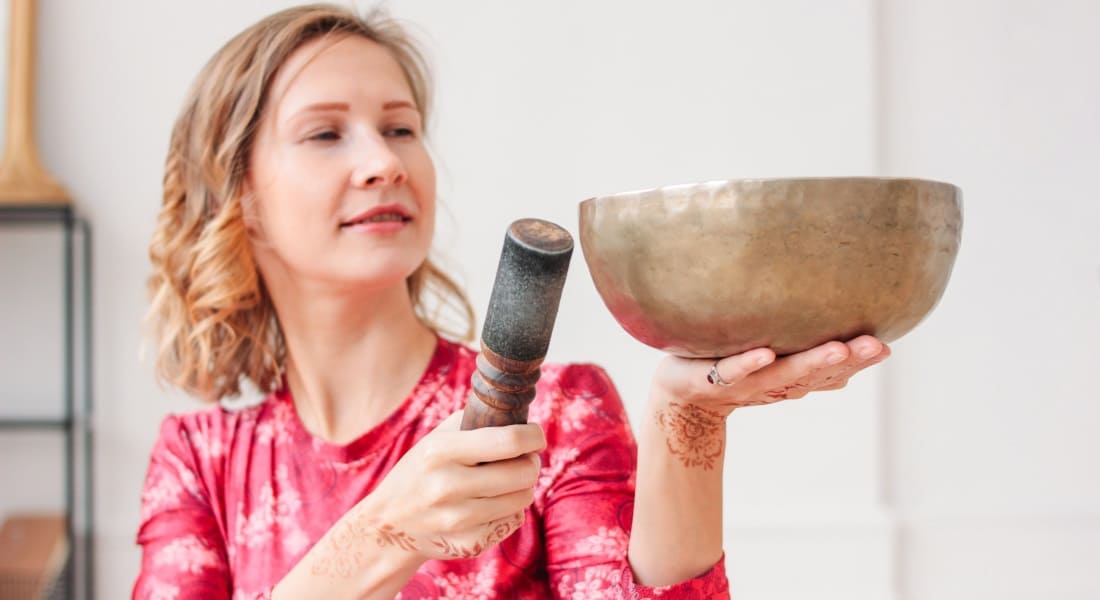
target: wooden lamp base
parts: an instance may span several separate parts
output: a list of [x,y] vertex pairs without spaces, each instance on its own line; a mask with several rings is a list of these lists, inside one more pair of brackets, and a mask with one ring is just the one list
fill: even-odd
[[42,167],[34,134],[34,88],[33,67],[35,55],[35,0],[11,0],[9,64],[9,80],[6,128],[8,138],[4,146],[3,159],[0,163],[0,205],[53,205],[69,203],[69,194]]

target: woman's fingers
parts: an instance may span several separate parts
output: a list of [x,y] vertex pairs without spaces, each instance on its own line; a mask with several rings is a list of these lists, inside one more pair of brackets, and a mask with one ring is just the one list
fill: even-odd
[[473,512],[481,516],[477,525],[485,525],[505,519],[517,513],[521,513],[529,507],[534,499],[534,489],[525,489],[490,498],[483,498],[471,500],[479,504]]
[[540,475],[541,461],[535,452],[520,457],[463,468],[458,474],[460,481],[456,483],[463,494],[475,498],[491,498],[519,491],[533,489]]
[[444,420],[399,461],[370,496],[380,519],[396,529],[425,542],[417,545],[418,552],[429,558],[469,558],[496,544],[522,524],[524,512],[532,503],[541,468],[538,453],[546,448],[546,440],[541,427],[535,423],[460,431],[462,411],[457,411]]
[[885,345],[872,336],[864,335],[853,339],[846,344],[849,348],[851,357],[856,361],[866,362],[880,354],[885,349]]
[[836,380],[840,380],[846,383],[848,379],[863,370],[886,359],[890,356],[890,348],[871,336],[862,336],[847,343],[851,352],[848,359],[835,367],[823,371],[814,383],[818,385],[816,389],[839,389],[835,385]]
[[437,425],[434,429],[434,431],[459,431],[464,411],[460,409],[454,412]]
[[850,377],[862,370],[887,358],[890,353],[889,348],[872,336],[860,336],[846,343],[835,341],[781,359],[747,379],[741,390],[743,397],[772,401],[801,398],[813,390],[833,390],[843,388]]
[[538,453],[547,447],[542,427],[537,424],[521,424],[499,427],[489,427],[468,431],[442,431],[421,441],[424,464],[437,474],[432,480],[436,489],[433,495],[437,500],[446,501],[462,498],[493,497],[533,487],[538,479],[541,467]]
[[429,447],[425,449],[429,459],[440,463],[453,462],[469,466],[510,459],[541,451],[546,447],[546,438],[540,425],[532,423],[494,427],[486,427],[469,431],[446,432],[432,440]]
[[766,348],[759,348],[718,360],[710,366],[706,376],[707,382],[723,386],[730,386],[743,380],[749,375],[776,361],[774,352]]
[[814,389],[814,391],[834,391],[842,389],[847,386],[848,380],[846,379],[838,379],[831,382],[825,384]]
[[752,395],[762,392],[767,393],[777,389],[802,387],[804,382],[812,375],[830,367],[837,366],[849,359],[850,348],[842,342],[833,341],[811,349],[782,358],[762,370],[746,382],[748,388],[745,392]]

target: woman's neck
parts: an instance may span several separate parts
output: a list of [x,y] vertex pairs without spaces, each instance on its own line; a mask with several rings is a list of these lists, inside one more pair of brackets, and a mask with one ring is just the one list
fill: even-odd
[[431,359],[437,342],[434,333],[418,319],[405,285],[401,285],[363,295],[340,293],[291,293],[273,294],[287,348],[287,380],[300,420],[312,434],[332,443],[345,443],[358,437],[382,421],[401,404],[418,382]]

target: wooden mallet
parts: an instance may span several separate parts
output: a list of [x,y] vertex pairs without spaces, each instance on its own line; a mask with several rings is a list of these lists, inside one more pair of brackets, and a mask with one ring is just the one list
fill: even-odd
[[567,231],[558,225],[538,219],[521,219],[511,224],[507,231],[481,337],[481,349],[476,362],[477,369],[472,377],[472,394],[465,408],[462,423],[463,430],[526,423],[529,403],[534,399],[541,365],[546,356],[573,248],[573,239]]

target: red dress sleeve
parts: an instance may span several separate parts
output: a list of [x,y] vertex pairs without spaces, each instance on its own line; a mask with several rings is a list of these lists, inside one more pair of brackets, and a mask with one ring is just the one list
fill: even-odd
[[633,514],[634,478],[637,450],[622,403],[612,383],[603,370],[591,365],[572,365],[547,374],[549,402],[542,406],[547,413],[542,420],[550,449],[539,485],[544,491],[538,511],[542,514],[551,587],[556,598],[575,600],[612,598],[713,599],[730,598],[724,566],[724,557],[708,570],[689,580],[663,587],[645,587],[636,583],[627,559],[627,552]]
[[[159,437],[153,449],[142,498],[142,520],[136,541],[143,547],[141,569],[133,589],[132,597],[136,600],[155,600],[171,598],[177,600],[228,600],[232,595],[232,586],[225,541],[201,475],[200,454],[191,442],[191,435],[177,417],[167,417],[162,424]],[[268,591],[255,598],[270,597]]]

